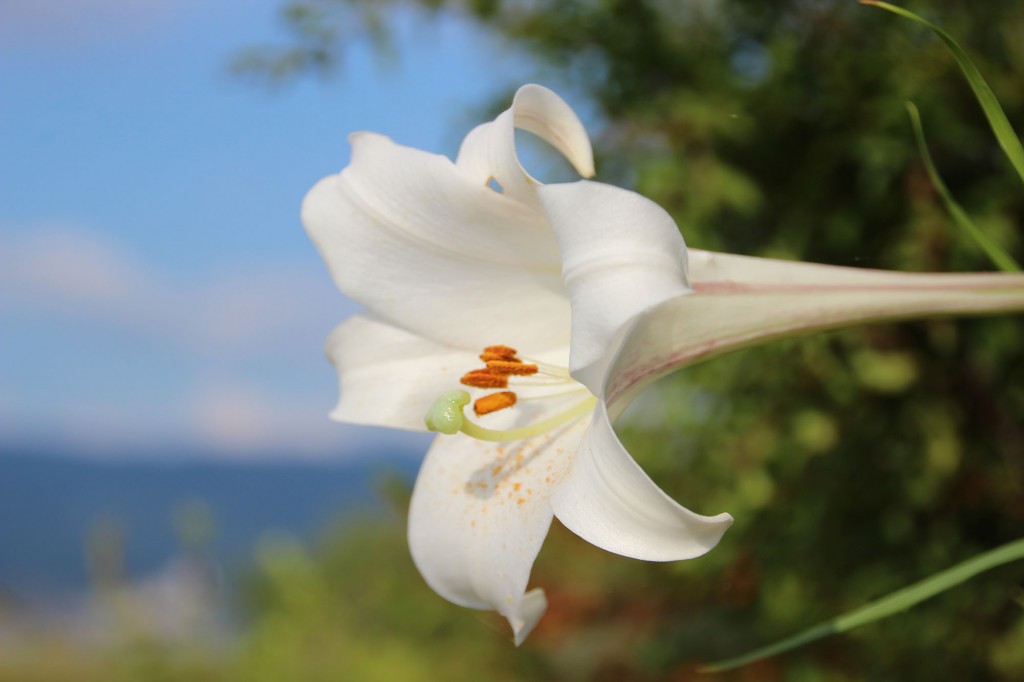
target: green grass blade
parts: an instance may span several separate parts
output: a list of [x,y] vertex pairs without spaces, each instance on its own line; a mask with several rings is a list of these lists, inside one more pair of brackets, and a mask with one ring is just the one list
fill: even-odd
[[964,50],[960,47],[952,37],[940,28],[916,14],[905,9],[877,0],[859,0],[862,4],[873,5],[912,20],[929,28],[939,37],[951,52],[967,79],[978,100],[1001,147],[1024,182],[1024,148],[993,92]]
[[906,106],[909,114],[921,157],[933,185],[940,196],[948,212],[958,226],[972,237],[999,269],[1005,272],[1021,272],[1021,267],[1005,250],[979,229],[953,197],[935,167],[926,142],[918,110],[914,103],[907,101]]
[[794,636],[743,655],[701,667],[700,672],[720,672],[737,668],[755,661],[787,651],[832,634],[841,633],[906,610],[920,602],[958,585],[982,572],[1016,560],[1024,559],[1024,539],[1020,539],[984,553],[846,614],[808,629]]

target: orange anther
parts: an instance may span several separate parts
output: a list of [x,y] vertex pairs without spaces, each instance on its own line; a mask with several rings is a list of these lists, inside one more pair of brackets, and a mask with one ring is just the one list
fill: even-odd
[[536,374],[538,371],[538,365],[525,364],[518,360],[514,361],[494,360],[486,362],[488,370],[495,374],[504,375],[524,376]]
[[517,353],[516,349],[503,345],[487,346],[479,358],[485,362],[494,360],[515,361]]
[[485,368],[470,371],[460,378],[460,382],[465,385],[478,388],[505,388],[509,385],[507,376],[494,373]]
[[493,412],[515,405],[517,399],[515,393],[510,391],[503,391],[482,397],[475,401],[474,406],[474,410],[477,416],[481,416]]

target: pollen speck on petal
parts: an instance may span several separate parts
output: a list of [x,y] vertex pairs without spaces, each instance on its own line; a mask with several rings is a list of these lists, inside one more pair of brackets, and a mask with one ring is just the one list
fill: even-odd
[[515,405],[517,400],[515,392],[510,391],[504,391],[482,397],[475,401],[474,406],[474,410],[478,417],[493,412]]

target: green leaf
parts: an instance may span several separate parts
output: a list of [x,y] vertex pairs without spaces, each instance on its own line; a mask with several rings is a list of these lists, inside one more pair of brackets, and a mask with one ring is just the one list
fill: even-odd
[[940,28],[916,14],[905,9],[877,0],[860,0],[861,4],[876,6],[919,23],[929,28],[943,41],[954,57],[967,79],[977,98],[1002,149],[1024,182],[1024,148],[991,89],[965,52],[952,37]]
[[918,110],[914,103],[907,101],[906,105],[923,162],[934,187],[939,194],[948,212],[958,226],[969,234],[984,251],[998,268],[1005,272],[1021,272],[1021,266],[1000,246],[979,229],[953,197],[934,166],[925,138]]
[[808,629],[796,635],[743,655],[701,667],[700,672],[720,672],[740,667],[758,660],[785,652],[832,634],[841,633],[906,610],[927,599],[962,583],[980,573],[1003,564],[1024,558],[1024,539],[1020,539],[984,553],[853,611]]

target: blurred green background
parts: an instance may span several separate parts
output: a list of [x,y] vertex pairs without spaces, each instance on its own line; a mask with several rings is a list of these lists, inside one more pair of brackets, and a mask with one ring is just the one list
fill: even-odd
[[[286,539],[266,545],[249,571],[245,591],[231,595],[237,637],[211,637],[199,597],[193,636],[170,642],[146,633],[134,613],[112,606],[120,636],[95,647],[43,634],[0,657],[1,680],[713,680],[694,671],[699,663],[736,655],[829,618],[1022,534],[1024,513],[1024,320],[1019,317],[874,326],[747,350],[677,374],[647,392],[618,427],[640,464],[672,497],[703,513],[731,512],[737,521],[720,546],[703,559],[651,565],[606,554],[555,525],[535,567],[534,582],[548,591],[549,612],[524,646],[515,650],[501,618],[449,605],[422,584],[404,546],[404,508],[410,491],[400,478],[381,482],[391,514],[324,530],[321,541],[307,547]],[[937,166],[956,197],[983,229],[1021,260],[1024,189],[1002,155],[973,96],[945,48],[927,30],[883,12],[844,1],[472,0],[422,0],[423,13],[463,12],[500,39],[530,51],[542,64],[536,78],[595,112],[598,179],[634,188],[670,210],[691,246],[739,253],[900,270],[960,271],[992,269],[978,248],[952,226],[920,162],[903,102],[917,103]],[[738,680],[1024,680],[1024,565],[995,569],[906,613],[719,677]],[[238,68],[275,80],[301,79],[343,64],[351,27],[372,32],[386,51],[391,17],[410,4],[375,0],[305,0],[285,8],[295,30],[287,48],[245,51]],[[944,27],[969,51],[1019,131],[1024,129],[1024,4],[1011,0],[905,4]],[[99,536],[92,545],[112,566],[96,569],[96,599],[118,601],[116,548]],[[202,568],[205,519],[198,511],[181,525],[187,556]],[[481,114],[506,108],[509,94],[481,105]]]

